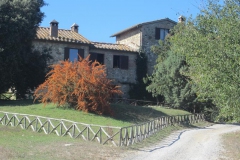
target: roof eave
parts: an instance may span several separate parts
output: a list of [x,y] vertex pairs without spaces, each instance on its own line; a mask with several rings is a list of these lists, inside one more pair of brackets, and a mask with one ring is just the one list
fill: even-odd
[[[115,49],[103,48],[99,48],[90,46],[91,48],[90,49],[104,50],[109,50],[113,51],[124,52],[137,54],[138,52],[138,51],[124,50]],[[90,50],[90,52],[91,52],[91,51]]]
[[142,24],[139,24],[135,25],[126,29],[116,33],[110,36],[110,37],[114,37],[128,31],[133,29],[138,28],[142,26]]
[[77,40],[72,40],[68,41],[61,39],[55,39],[55,40],[48,38],[37,38],[37,37],[33,40],[40,41],[48,41],[60,43],[69,43],[78,44],[82,44],[91,45],[91,42],[85,42]]

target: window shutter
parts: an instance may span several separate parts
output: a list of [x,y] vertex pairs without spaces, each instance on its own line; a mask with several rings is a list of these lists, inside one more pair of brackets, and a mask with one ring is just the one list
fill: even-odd
[[97,54],[95,53],[90,53],[90,57],[89,60],[93,62],[96,60],[97,60]]
[[84,49],[78,49],[78,61],[79,59],[80,61],[79,56],[82,58],[84,58]]
[[97,54],[97,60],[100,64],[104,64],[104,54]]
[[120,56],[116,55],[113,55],[113,68],[120,68]]
[[128,63],[129,57],[127,56],[121,56],[121,63],[120,61],[121,65],[121,69],[128,69]]
[[155,28],[155,39],[158,40],[160,39],[160,28]]
[[65,47],[67,48],[64,48],[64,61],[69,60],[69,48]]

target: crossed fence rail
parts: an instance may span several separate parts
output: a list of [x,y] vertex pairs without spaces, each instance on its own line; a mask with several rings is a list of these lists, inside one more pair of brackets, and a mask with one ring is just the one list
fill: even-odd
[[5,112],[0,111],[0,124],[8,126],[19,126],[23,129],[30,129],[35,132],[43,132],[46,134],[55,134],[58,136],[69,136],[72,138],[81,138],[87,141],[95,141],[101,144],[112,144],[115,146],[128,146],[140,142],[146,138],[156,133],[162,129],[170,125],[189,124],[196,123],[200,121],[204,121],[204,114],[197,114],[174,116],[170,116],[160,117],[148,122],[127,127],[120,127],[104,126],[88,124],[80,123],[63,119],[58,119],[32,115],[15,113]]

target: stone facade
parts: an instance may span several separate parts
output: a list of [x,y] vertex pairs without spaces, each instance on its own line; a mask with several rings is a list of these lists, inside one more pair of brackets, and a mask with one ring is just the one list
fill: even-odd
[[138,51],[141,45],[142,45],[141,43],[141,39],[142,33],[140,28],[136,28],[138,29],[131,30],[126,32],[122,34],[117,36],[116,39],[116,43],[119,44],[125,44],[129,46],[137,51]]
[[[42,51],[45,48],[50,48],[53,59],[49,64],[50,65],[58,62],[64,60],[64,50],[66,47],[70,48],[79,49],[84,49],[84,58],[88,56],[91,52],[97,53],[104,54],[104,65],[106,66],[106,70],[107,76],[108,78],[113,80],[114,84],[122,86],[121,87],[121,89],[124,94],[121,96],[127,98],[129,89],[129,84],[134,83],[136,83],[136,66],[135,61],[138,53],[134,52],[123,51],[104,49],[91,49],[91,45],[82,44],[78,44],[63,42],[56,42],[45,40],[35,40],[33,43],[35,49]],[[128,69],[113,68],[113,56],[115,55],[127,55],[128,57]]]
[[[137,53],[131,52],[118,51],[114,50],[100,49],[90,49],[90,53],[92,52],[97,53],[104,54],[104,64],[106,67],[107,78],[112,79],[114,84],[119,85],[121,86],[120,90],[124,93],[122,96],[123,98],[127,98],[129,97],[128,92],[130,88],[130,84],[135,83],[136,83],[136,66],[135,61],[137,57]],[[114,55],[127,55],[129,59],[128,64],[128,69],[124,69],[116,68],[113,67],[113,59]]]
[[161,21],[157,21],[153,23],[149,23],[142,26],[142,48],[145,52],[148,58],[148,74],[151,74],[154,68],[154,66],[156,63],[157,55],[151,52],[151,46],[156,45],[159,43],[159,40],[156,40],[155,37],[155,29],[158,28],[170,29],[172,28],[177,24],[173,22],[168,20],[165,20]]
[[135,48],[133,49],[138,50],[140,49],[145,52],[148,58],[148,74],[151,74],[154,68],[155,63],[157,56],[153,53],[151,51],[151,46],[159,44],[159,40],[156,40],[155,36],[156,32],[156,28],[170,29],[174,27],[175,24],[177,23],[167,18],[166,19],[158,20],[150,22],[148,22],[136,25],[127,29],[112,35],[112,37],[116,37],[116,42],[119,44],[124,44]]
[[[107,70],[107,74],[108,78],[113,79],[115,82],[120,83],[136,83],[136,66],[135,61],[137,57],[137,54],[132,52],[116,51],[112,50],[98,49],[92,49],[91,48],[90,53],[92,52],[97,53],[104,54],[104,65],[105,65]],[[116,68],[113,67],[113,56],[116,55],[127,55],[129,59],[128,64],[128,69],[124,69]]]
[[33,43],[35,49],[40,51],[44,49],[44,48],[48,48],[51,49],[51,55],[53,58],[51,62],[49,62],[50,65],[58,62],[64,60],[64,50],[66,47],[71,48],[80,49],[84,49],[84,57],[86,57],[88,55],[89,51],[89,46],[85,45],[81,45],[72,43],[62,42],[56,42],[44,40],[35,40]]

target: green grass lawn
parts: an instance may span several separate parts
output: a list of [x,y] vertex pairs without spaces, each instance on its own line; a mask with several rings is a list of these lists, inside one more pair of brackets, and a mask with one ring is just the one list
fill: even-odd
[[190,114],[190,113],[182,110],[170,109],[162,107],[152,107],[132,106],[120,104],[115,104],[111,105],[112,111],[113,109],[114,115],[112,116],[105,116],[97,115],[92,113],[88,113],[71,109],[57,108],[55,104],[50,104],[45,106],[41,103],[35,104],[30,100],[26,100],[22,101],[0,101],[0,111],[19,113],[43,116],[52,118],[65,119],[90,124],[95,124],[107,126],[116,126],[120,127],[127,126],[138,123],[142,123],[147,121],[161,116],[178,115]]

